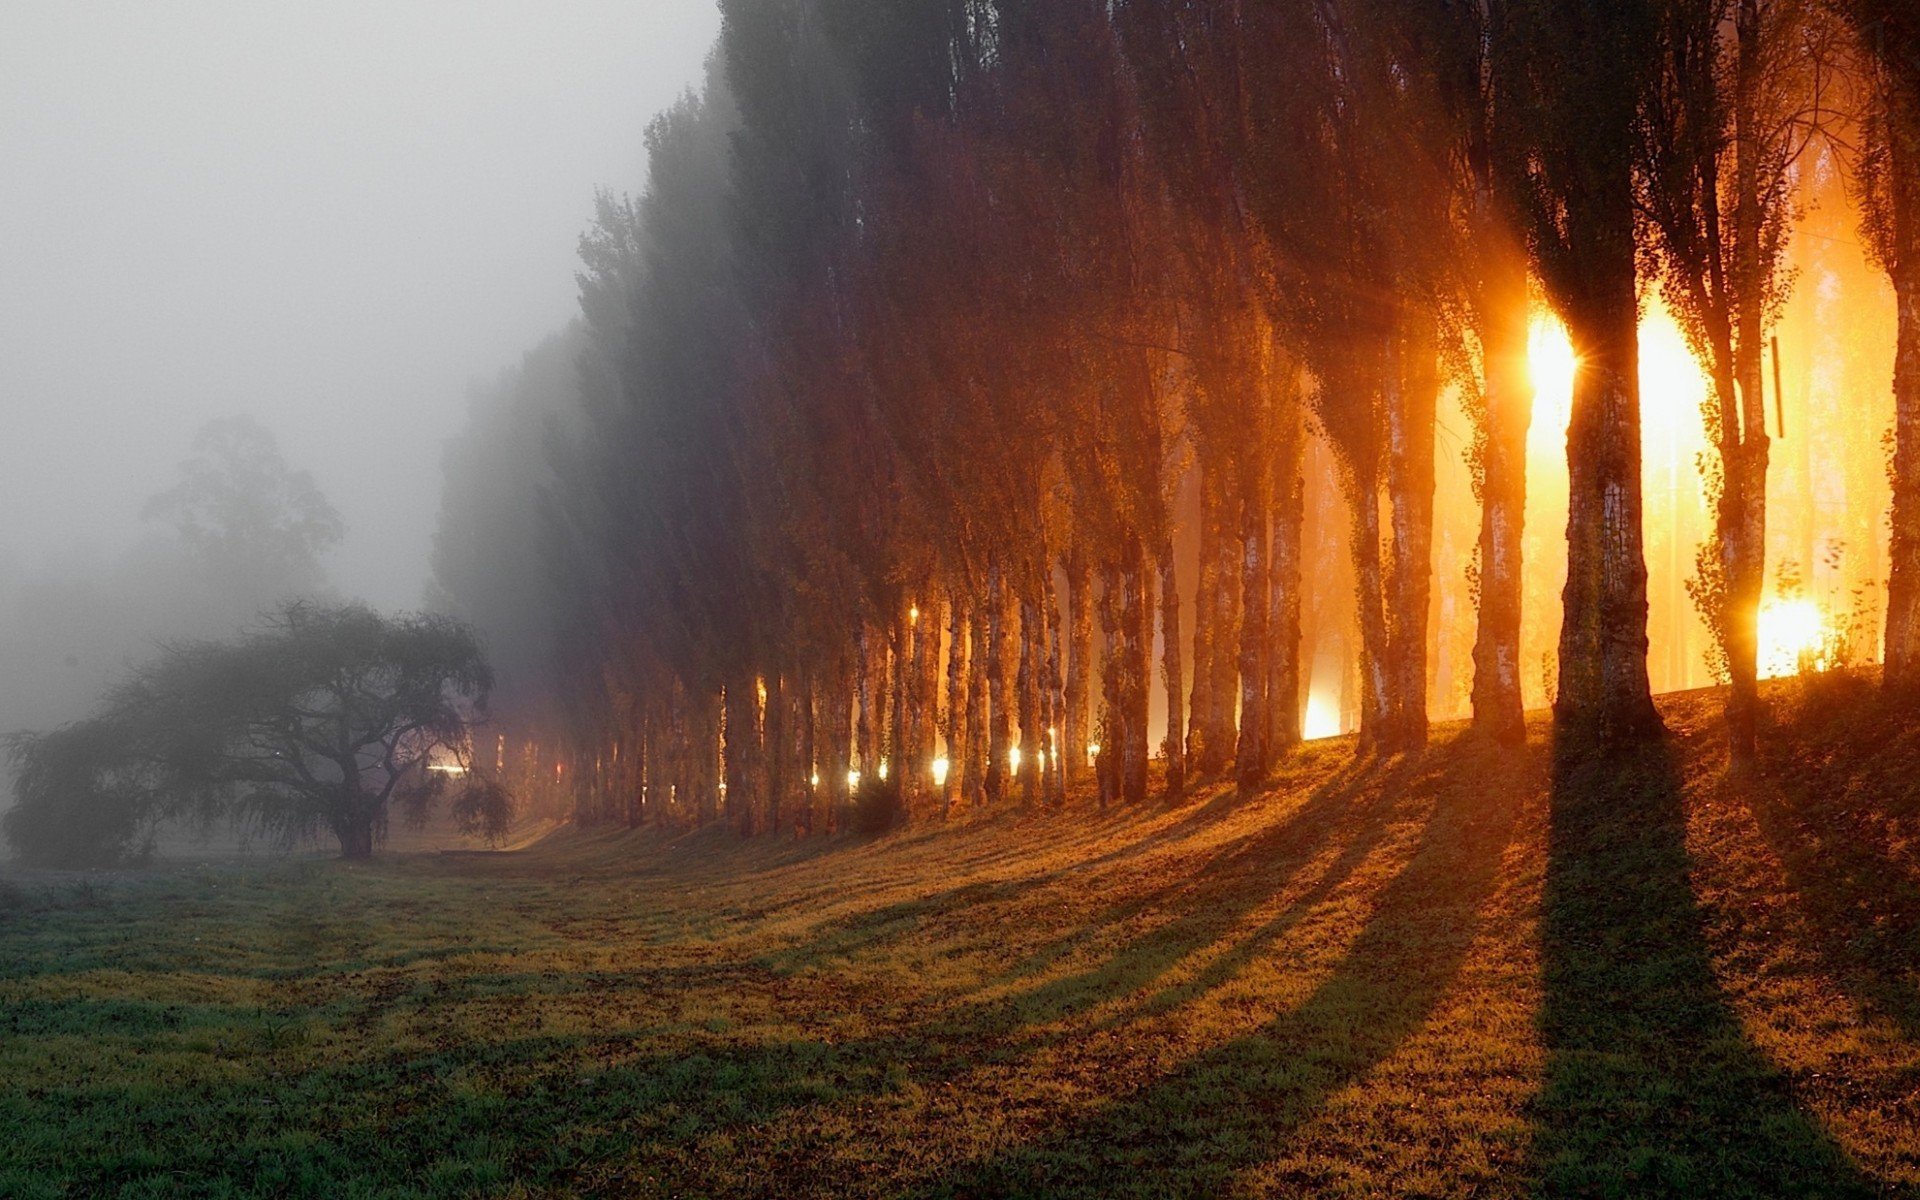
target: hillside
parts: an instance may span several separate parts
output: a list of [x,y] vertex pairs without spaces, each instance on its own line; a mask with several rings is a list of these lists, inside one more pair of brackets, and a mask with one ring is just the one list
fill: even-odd
[[0,879],[0,1196],[1695,1195],[1920,1195],[1920,726],[1856,680],[1783,685],[1762,771],[1737,786],[1723,782],[1709,696],[1669,700],[1672,740],[1635,758],[1556,776],[1541,729],[1526,754],[1489,751],[1446,729],[1419,760],[1355,765],[1345,742],[1316,743],[1258,797],[1206,792],[1169,809],[987,815],[871,840],[739,841],[723,832],[562,834],[520,853],[485,857],[393,856],[357,869],[330,862],[160,868],[120,877]]

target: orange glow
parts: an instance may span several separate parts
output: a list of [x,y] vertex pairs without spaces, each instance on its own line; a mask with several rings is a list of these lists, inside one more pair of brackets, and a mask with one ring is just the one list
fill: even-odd
[[1798,674],[1804,670],[1821,671],[1831,666],[1838,633],[1829,615],[1814,601],[1801,598],[1772,600],[1762,605],[1758,615],[1758,674],[1761,679],[1783,678]]
[[1302,736],[1306,740],[1317,740],[1339,736],[1344,732],[1339,705],[1335,700],[1320,692],[1316,691],[1309,694],[1304,717]]

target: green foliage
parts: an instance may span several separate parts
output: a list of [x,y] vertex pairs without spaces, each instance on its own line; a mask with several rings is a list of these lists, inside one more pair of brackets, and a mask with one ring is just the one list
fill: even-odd
[[887,832],[896,826],[904,815],[904,807],[898,778],[883,779],[872,776],[863,778],[850,801],[849,827],[856,833],[871,836]]

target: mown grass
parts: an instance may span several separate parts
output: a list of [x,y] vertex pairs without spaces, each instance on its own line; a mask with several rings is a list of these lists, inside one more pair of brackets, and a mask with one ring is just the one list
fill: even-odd
[[1542,731],[1525,753],[1493,751],[1444,731],[1423,757],[1357,765],[1339,742],[1306,750],[1258,797],[1215,791],[1135,812],[1001,813],[869,840],[739,841],[723,833],[566,835],[512,856],[395,856],[363,868],[318,860],[247,866],[165,866],[120,876],[0,878],[0,1196],[1361,1196],[1920,1196],[1920,722],[1857,683],[1783,690],[1763,769],[1729,782],[1704,697],[1669,704],[1675,737],[1640,756],[1558,768]]

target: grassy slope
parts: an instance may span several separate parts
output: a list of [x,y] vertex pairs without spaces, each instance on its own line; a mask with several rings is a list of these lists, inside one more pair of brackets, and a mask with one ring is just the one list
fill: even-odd
[[1781,696],[1781,749],[1750,784],[1723,784],[1707,699],[1671,703],[1677,738],[1640,757],[1556,779],[1544,746],[1502,755],[1442,735],[1421,760],[1355,767],[1337,742],[1304,752],[1263,796],[1202,795],[1168,811],[1006,815],[872,841],[738,842],[722,834],[568,836],[517,856],[163,870],[99,881],[22,879],[0,901],[0,1195],[1299,1195],[1920,1195],[1920,724],[1845,680]]

